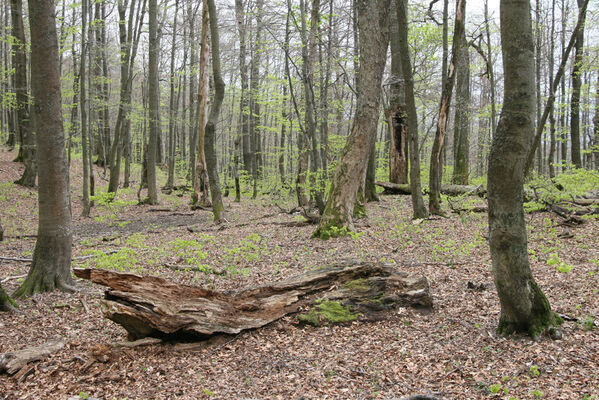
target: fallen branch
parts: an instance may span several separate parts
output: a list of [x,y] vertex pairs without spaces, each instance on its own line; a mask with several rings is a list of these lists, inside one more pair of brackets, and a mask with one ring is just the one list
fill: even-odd
[[[101,256],[109,255],[118,252],[117,250],[112,250],[110,251],[105,253],[99,254],[92,254],[84,256],[72,257],[73,262],[74,261],[79,261],[93,258]],[[8,261],[27,262],[32,262],[33,260],[32,258],[28,258],[8,257],[0,256],[0,260]],[[24,276],[17,276],[19,277],[14,277],[14,279],[19,278]],[[9,278],[4,278],[7,279]]]
[[[441,185],[441,193],[450,196],[473,196],[486,197],[486,189],[481,185],[477,186],[461,185]],[[410,184],[398,184],[387,182],[375,182],[376,185],[384,188],[383,194],[390,194],[411,195]],[[428,189],[424,188],[424,192],[426,193]]]
[[[294,314],[313,306],[310,316],[318,322],[317,310],[327,300],[337,308],[342,308],[347,322],[359,318],[364,320],[379,319],[390,309],[397,306],[431,307],[432,303],[427,279],[422,276],[410,276],[389,265],[351,261],[307,272],[287,280],[244,289],[234,292],[219,292],[198,287],[176,284],[160,278],[149,276],[145,277],[100,269],[74,269],[74,275],[111,288],[105,292],[103,308],[106,317],[123,326],[134,340],[148,336],[162,338],[195,337],[202,340],[215,334],[236,334],[244,330],[260,328],[289,314]],[[323,301],[315,304],[316,300]]]
[[16,351],[0,354],[0,373],[5,372],[12,375],[23,368],[28,364],[36,361],[40,361],[52,354],[62,349],[65,345],[65,341],[51,341],[39,346],[31,347]]

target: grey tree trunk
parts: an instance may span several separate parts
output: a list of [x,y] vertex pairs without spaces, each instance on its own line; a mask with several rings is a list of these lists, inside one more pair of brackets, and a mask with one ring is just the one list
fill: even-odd
[[391,49],[391,81],[389,84],[389,107],[386,111],[389,133],[389,181],[393,183],[404,184],[408,182],[408,131],[406,114],[405,95],[405,84],[401,64],[401,54],[399,40],[399,29],[397,19],[397,13],[392,12],[390,19],[390,29],[391,35],[390,39]]
[[572,88],[571,107],[570,124],[571,146],[571,157],[572,163],[575,168],[582,168],[580,136],[580,102],[582,81],[581,70],[583,61],[584,39],[584,22],[586,15],[586,7],[584,7],[584,0],[577,0],[578,7],[583,19],[582,26],[576,33],[574,65],[572,71]]
[[177,80],[174,67],[175,61],[175,51],[177,46],[175,45],[177,28],[177,20],[179,5],[179,1],[175,0],[175,12],[173,21],[171,41],[172,39],[172,46],[170,58],[170,84],[169,107],[168,143],[168,150],[167,154],[168,166],[168,177],[164,189],[170,191],[174,185],[175,173],[175,152],[176,148],[175,133],[176,126],[175,115],[175,85]]
[[16,112],[17,122],[16,126],[17,134],[20,139],[21,146],[18,159],[24,163],[25,169],[22,176],[15,183],[28,187],[34,187],[36,178],[36,159],[35,138],[30,126],[29,103],[27,76],[27,61],[26,56],[27,48],[22,15],[22,0],[10,0],[11,12],[13,43],[11,47],[12,53],[12,66],[15,70],[14,77],[14,84],[16,95]]
[[158,69],[159,57],[159,45],[157,14],[157,0],[149,0],[149,8],[148,12],[149,20],[149,52],[148,65],[149,63],[148,76],[149,118],[149,132],[147,165],[148,195],[146,202],[149,204],[158,204],[158,195],[156,177],[157,151],[158,145],[158,137],[160,133],[161,126],[160,121],[160,110],[159,73]]
[[31,42],[32,94],[34,99],[33,112],[34,129],[37,133],[36,138],[39,187],[38,205],[39,209],[38,232],[32,263],[27,277],[15,293],[16,298],[39,292],[59,289],[68,291],[73,290],[73,281],[71,275],[71,254],[72,242],[71,215],[68,170],[62,121],[62,109],[60,87],[58,45],[56,28],[54,0],[40,0],[29,4],[29,10],[31,33]]
[[212,57],[213,77],[215,88],[213,103],[206,125],[205,142],[205,147],[206,161],[209,179],[214,221],[219,224],[224,221],[223,213],[224,209],[220,187],[215,147],[216,137],[216,127],[225,93],[225,84],[221,75],[220,48],[217,13],[214,0],[204,0],[208,8],[210,27]]
[[87,78],[86,71],[87,64],[86,62],[89,49],[89,44],[86,37],[87,29],[88,0],[82,0],[81,38],[81,43],[82,47],[80,69],[80,94],[81,98],[80,102],[81,134],[82,143],[83,179],[82,187],[83,195],[83,203],[82,216],[89,217],[90,213],[90,203],[89,188],[90,184],[89,163],[89,147],[88,142],[90,138],[88,134],[87,107],[87,97],[86,82]]
[[399,42],[399,49],[401,57],[402,71],[405,84],[405,97],[407,116],[407,124],[410,153],[409,151],[410,165],[410,184],[414,219],[427,217],[428,213],[423,200],[420,176],[420,161],[418,131],[418,119],[414,93],[414,82],[409,50],[408,37],[407,0],[396,0],[396,10],[398,22]]
[[470,61],[468,44],[466,40],[465,30],[463,30],[460,39],[462,41],[460,55],[457,61],[456,67],[457,71],[456,84],[456,111],[454,127],[454,159],[453,184],[467,185],[469,176],[469,145],[470,123],[471,114],[470,105],[471,100],[470,95]]
[[350,230],[354,229],[353,222],[354,208],[369,154],[371,142],[375,140],[380,100],[382,80],[386,59],[387,48],[389,41],[389,11],[390,0],[378,0],[374,1],[356,0],[360,38],[359,43],[360,49],[360,71],[357,88],[358,93],[356,113],[350,135],[344,148],[334,175],[326,207],[322,216],[318,227],[313,236],[325,239],[335,235],[338,229],[346,228]]
[[536,338],[547,329],[556,333],[557,318],[551,310],[549,302],[533,278],[530,268],[527,250],[527,236],[523,208],[523,193],[524,167],[528,153],[532,147],[536,105],[534,49],[530,11],[530,2],[526,0],[502,0],[500,11],[505,93],[504,102],[496,135],[493,139],[489,162],[488,176],[489,236],[494,278],[501,305],[501,314],[497,333],[506,335],[516,332],[524,332]]
[[456,12],[454,32],[454,38],[452,46],[452,54],[450,64],[442,90],[437,127],[435,138],[431,152],[429,180],[429,212],[433,214],[441,214],[440,197],[440,189],[442,177],[442,154],[446,135],[447,123],[455,78],[455,69],[456,62],[459,58],[461,49],[461,42],[460,38],[464,29],[465,13],[465,8],[466,0],[456,0]]

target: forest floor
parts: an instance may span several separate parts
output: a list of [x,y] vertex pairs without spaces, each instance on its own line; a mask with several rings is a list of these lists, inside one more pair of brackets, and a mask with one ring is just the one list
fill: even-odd
[[[302,216],[284,214],[277,206],[293,208],[293,198],[265,196],[254,201],[245,196],[239,204],[230,197],[225,199],[228,223],[221,227],[213,225],[210,211],[189,211],[188,195],[160,195],[160,206],[136,206],[136,189],[120,190],[115,203],[96,205],[90,218],[81,218],[80,165],[74,161],[72,169],[74,233],[74,256],[98,255],[90,259],[74,261],[74,267],[96,266],[164,277],[177,282],[227,290],[284,279],[310,269],[344,259],[383,260],[413,274],[424,274],[429,280],[435,308],[427,314],[411,308],[399,308],[383,321],[317,327],[299,324],[293,315],[257,330],[246,332],[215,344],[195,348],[172,343],[125,349],[110,348],[110,344],[126,340],[125,330],[102,316],[100,304],[104,288],[77,279],[77,294],[53,292],[19,300],[20,313],[0,313],[0,354],[60,338],[68,343],[63,350],[38,363],[22,379],[0,374],[0,399],[48,398],[155,399],[391,399],[417,393],[428,393],[444,399],[599,399],[599,390],[599,254],[599,220],[590,220],[578,227],[560,226],[561,218],[549,213],[527,214],[530,259],[534,276],[557,312],[572,318],[563,324],[563,339],[554,341],[545,336],[537,343],[522,335],[503,339],[495,334],[500,308],[493,282],[488,245],[486,214],[465,214],[413,223],[409,196],[382,196],[380,202],[367,204],[367,218],[357,221],[356,234],[326,241],[310,238],[315,226],[284,227],[281,222],[302,221]],[[0,215],[6,238],[0,245],[0,256],[31,258],[37,226],[37,192],[11,184],[20,174],[20,165],[10,162],[15,154],[0,150]],[[10,294],[30,268],[26,262],[1,261],[0,280]],[[107,186],[100,169],[96,175],[96,189]],[[176,271],[165,266],[192,267],[200,271]],[[94,353],[107,355],[93,363]]]

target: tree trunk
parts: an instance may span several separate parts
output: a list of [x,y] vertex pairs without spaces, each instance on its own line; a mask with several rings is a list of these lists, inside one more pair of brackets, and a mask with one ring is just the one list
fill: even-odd
[[192,206],[211,207],[209,187],[209,179],[206,164],[205,140],[206,132],[207,112],[209,96],[209,74],[208,69],[210,46],[208,42],[209,29],[209,13],[205,3],[202,15],[202,23],[200,43],[201,44],[199,64],[200,71],[200,76],[198,96],[198,109],[197,113],[198,117],[198,134],[196,152],[196,164],[194,182],[194,191],[192,197]]
[[340,158],[338,166],[334,175],[327,204],[318,227],[313,236],[327,239],[341,228],[353,229],[353,214],[358,192],[366,166],[371,142],[375,140],[377,125],[381,91],[382,77],[384,70],[389,37],[388,9],[390,4],[390,0],[378,0],[374,3],[363,0],[356,1],[360,38],[360,71],[357,88],[358,94],[356,113],[352,129]]
[[149,31],[148,84],[149,110],[149,132],[147,165],[148,193],[147,204],[158,204],[158,196],[156,170],[157,161],[158,139],[161,130],[160,115],[160,106],[159,73],[158,69],[159,59],[159,45],[157,14],[157,0],[149,0],[149,8],[148,12],[149,20]]
[[32,77],[32,92],[34,100],[33,113],[34,128],[37,133],[36,137],[39,186],[38,206],[39,214],[37,239],[32,262],[27,278],[17,290],[14,296],[18,298],[35,293],[57,289],[72,290],[73,281],[71,275],[71,255],[72,237],[68,169],[65,151],[60,86],[58,46],[54,4],[53,0],[42,0],[29,3],[29,10],[31,31]]
[[399,40],[399,48],[401,59],[402,69],[405,86],[405,97],[407,116],[407,124],[410,153],[410,185],[412,198],[413,214],[413,218],[426,218],[428,215],[422,195],[420,175],[420,159],[418,135],[418,120],[414,92],[414,82],[409,50],[408,35],[407,0],[396,0],[395,6],[398,20]]
[[469,145],[470,123],[471,114],[470,105],[471,100],[470,95],[470,61],[468,44],[466,39],[465,30],[463,30],[459,40],[462,41],[460,55],[457,61],[456,94],[456,105],[454,129],[454,160],[453,183],[460,185],[467,185],[469,177]]
[[168,143],[168,177],[164,189],[168,191],[172,190],[174,185],[175,173],[175,152],[176,148],[175,141],[175,131],[176,127],[175,114],[175,84],[177,80],[175,76],[175,54],[177,46],[176,45],[177,20],[179,4],[179,0],[175,0],[175,12],[173,21],[171,41],[172,41],[172,46],[170,58],[170,84],[169,107]]
[[214,0],[204,0],[204,7],[208,9],[212,50],[212,57],[213,77],[215,88],[213,103],[206,125],[205,145],[206,154],[207,170],[209,177],[210,188],[214,221],[219,224],[224,221],[223,213],[224,209],[221,192],[218,172],[215,146],[216,138],[216,128],[221,108],[225,93],[225,84],[221,76],[220,47],[217,13]]
[[496,118],[496,105],[495,84],[494,63],[492,57],[492,48],[490,28],[489,24],[488,7],[488,0],[484,0],[484,12],[485,28],[487,48],[487,67],[490,84],[491,115],[490,119],[491,135],[491,139],[495,136],[497,119]]
[[82,199],[83,203],[82,216],[89,217],[90,213],[90,202],[89,189],[90,185],[89,162],[89,147],[88,143],[91,139],[88,135],[88,126],[87,113],[88,109],[86,85],[87,77],[86,61],[89,50],[89,44],[86,37],[87,30],[88,0],[82,0],[81,40],[82,49],[79,75],[80,77],[80,107],[82,150],[83,178],[82,188],[83,194]]
[[16,304],[5,291],[1,285],[0,283],[0,311],[6,312],[9,311],[14,311],[16,308]]
[[431,153],[429,180],[430,193],[429,196],[429,212],[432,214],[441,214],[440,197],[439,189],[441,185],[442,167],[441,159],[446,133],[449,111],[455,78],[456,63],[459,58],[461,49],[461,42],[460,38],[464,29],[465,17],[465,0],[456,0],[456,12],[453,43],[451,60],[445,84],[443,85],[438,118],[436,134]]
[[405,83],[401,63],[401,53],[399,39],[399,28],[397,18],[397,13],[392,13],[390,19],[390,27],[391,35],[390,39],[391,49],[391,80],[389,88],[389,107],[386,111],[389,133],[389,181],[393,183],[404,184],[408,182],[408,131],[406,114],[405,95]]
[[577,0],[579,12],[582,17],[582,26],[576,31],[575,51],[574,62],[572,72],[572,86],[571,109],[570,123],[571,145],[571,155],[572,163],[575,168],[582,168],[582,163],[580,147],[580,102],[582,81],[581,70],[583,61],[584,39],[584,23],[586,16],[586,8],[584,5],[584,0]]
[[[194,337],[201,340],[218,333],[236,334],[244,330],[260,328],[289,314],[295,314],[310,305],[313,311],[299,316],[300,320],[318,325],[321,321],[340,322],[381,319],[389,310],[398,306],[431,307],[432,303],[427,280],[421,276],[412,277],[385,264],[352,262],[330,266],[307,272],[284,281],[247,288],[231,293],[224,293],[193,286],[178,285],[156,277],[144,277],[98,269],[76,269],[77,276],[110,288],[105,293],[105,317],[123,326],[134,340],[148,336],[167,338]],[[327,312],[327,306],[340,311],[335,319]]]
[[15,70],[14,75],[14,84],[16,96],[16,112],[17,122],[16,127],[18,135],[21,139],[20,156],[20,160],[24,162],[25,169],[22,176],[15,183],[28,187],[34,187],[37,173],[36,168],[35,133],[31,130],[29,110],[29,102],[27,76],[27,61],[26,57],[27,49],[26,40],[23,23],[22,10],[22,0],[10,0],[11,7],[12,35],[14,39],[11,47],[12,53],[12,66]]
[[263,10],[264,0],[256,0],[256,35],[253,42],[252,55],[250,62],[250,77],[249,108],[250,112],[249,119],[249,123],[250,139],[252,147],[252,171],[253,193],[252,198],[257,198],[257,184],[258,180],[262,175],[262,160],[260,118],[260,74],[261,54],[263,47],[261,36],[263,27]]
[[[549,111],[550,133],[550,141],[549,152],[547,161],[549,176],[550,178],[554,178],[555,174],[555,170],[554,165],[555,161],[556,145],[555,119],[554,112],[555,108],[553,104]],[[553,83],[554,69],[555,41],[555,2],[552,2],[551,15],[551,31],[549,41],[550,39],[549,70],[549,89],[550,93],[555,93],[555,88]]]
[[547,299],[532,276],[527,253],[527,236],[523,208],[523,173],[527,155],[532,146],[535,112],[535,77],[534,48],[529,0],[502,0],[500,10],[505,92],[503,108],[490,154],[488,175],[489,241],[492,259],[494,277],[501,305],[501,315],[497,332],[506,335],[515,332],[525,332],[536,338],[547,329],[552,329],[557,322]]

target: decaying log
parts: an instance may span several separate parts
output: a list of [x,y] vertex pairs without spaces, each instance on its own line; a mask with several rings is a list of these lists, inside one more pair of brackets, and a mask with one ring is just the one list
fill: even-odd
[[432,302],[427,279],[422,276],[409,276],[391,266],[378,263],[349,262],[309,271],[284,281],[252,287],[233,292],[220,292],[192,286],[179,285],[157,277],[147,277],[98,269],[75,269],[74,275],[111,288],[105,292],[103,303],[104,316],[125,327],[133,340],[150,336],[165,339],[182,337],[204,339],[215,334],[236,334],[244,330],[259,328],[290,314],[294,314],[325,299],[347,308],[348,312],[366,319],[376,318],[394,306],[432,307]]
[[[486,190],[483,186],[457,185],[441,185],[441,193],[450,196],[471,195],[473,196],[486,197]],[[398,184],[387,182],[375,182],[376,185],[384,188],[383,194],[390,194],[411,195],[410,184]],[[428,189],[423,187],[423,189],[426,193]]]
[[24,367],[31,362],[40,361],[52,354],[62,349],[65,345],[65,341],[51,341],[39,346],[31,347],[16,351],[0,354],[0,373],[5,372],[12,375]]

